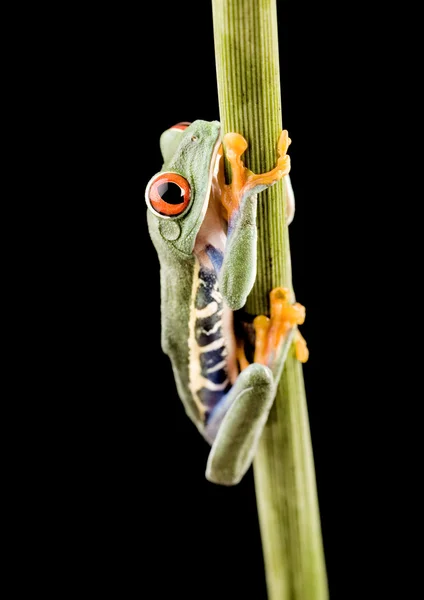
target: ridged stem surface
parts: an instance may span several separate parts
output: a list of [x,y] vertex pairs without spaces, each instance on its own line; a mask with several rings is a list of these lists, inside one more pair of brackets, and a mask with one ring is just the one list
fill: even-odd
[[[292,350],[287,359],[274,404],[254,461],[254,475],[269,600],[327,600],[328,592],[312,449],[302,368]],[[282,128],[281,99],[276,0],[212,0],[215,50],[220,114],[223,133],[236,132],[244,135],[249,145],[243,158],[246,165],[257,174],[275,167],[277,156],[277,141]],[[290,251],[285,209],[284,185],[280,182],[260,194],[258,206],[258,251],[257,278],[245,308],[248,315],[269,314],[269,291],[280,285],[292,288]]]

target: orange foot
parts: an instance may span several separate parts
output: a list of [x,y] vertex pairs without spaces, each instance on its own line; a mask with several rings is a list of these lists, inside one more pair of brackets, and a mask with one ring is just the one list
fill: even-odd
[[222,192],[221,201],[227,211],[229,220],[234,211],[239,207],[242,197],[252,188],[259,185],[265,185],[269,186],[278,181],[290,172],[290,158],[286,153],[291,142],[287,130],[283,130],[279,138],[278,145],[278,153],[279,157],[275,168],[268,172],[263,174],[255,174],[244,166],[241,157],[247,148],[248,144],[242,135],[235,133],[229,133],[224,136],[223,141],[226,152],[226,156],[231,166],[232,176],[231,184],[225,184],[224,169],[223,160],[220,161],[220,168],[219,181]]
[[[271,314],[270,318],[263,315],[256,317],[253,323],[256,335],[254,362],[266,365],[271,368],[280,346],[291,329],[296,325],[303,324],[305,317],[305,307],[298,303],[291,304],[289,299],[291,295],[290,290],[286,288],[279,287],[272,290],[270,294]],[[296,334],[295,345],[297,359],[302,362],[307,362],[309,354],[304,337],[297,330]]]

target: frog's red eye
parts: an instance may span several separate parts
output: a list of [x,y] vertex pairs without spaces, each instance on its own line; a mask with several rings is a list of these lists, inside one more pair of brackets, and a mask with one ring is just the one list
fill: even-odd
[[170,128],[172,130],[184,130],[192,123],[188,122],[181,122],[175,125]]
[[171,217],[180,215],[187,207],[189,203],[191,194],[190,190],[190,186],[187,180],[179,174],[172,172],[165,172],[158,175],[153,179],[149,185],[147,192],[147,199],[154,211],[162,215]]

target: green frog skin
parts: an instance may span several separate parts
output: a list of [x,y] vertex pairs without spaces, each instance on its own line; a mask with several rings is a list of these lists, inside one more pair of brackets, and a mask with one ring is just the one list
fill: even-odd
[[[279,156],[276,167],[268,173],[256,175],[244,167],[241,157],[247,147],[247,141],[238,133],[230,133],[221,138],[220,122],[198,120],[192,123],[181,123],[165,131],[161,136],[160,145],[164,162],[161,170],[152,177],[146,187],[145,195],[149,233],[158,255],[161,278],[161,348],[170,358],[177,389],[187,414],[211,447],[206,468],[206,479],[222,485],[236,485],[249,468],[275,396],[276,386],[290,348],[294,345],[299,360],[307,360],[307,347],[297,328],[305,319],[304,307],[292,301],[292,293],[286,288],[273,289],[270,295],[271,317],[257,316],[253,324],[256,335],[254,358],[250,365],[246,360],[243,343],[235,334],[234,312],[243,307],[256,278],[256,218],[258,193],[283,178],[286,186],[288,221],[293,218],[294,200],[289,178],[290,160],[286,152],[290,141],[286,131],[282,131],[277,147]],[[224,183],[223,149],[231,166],[232,184]]]

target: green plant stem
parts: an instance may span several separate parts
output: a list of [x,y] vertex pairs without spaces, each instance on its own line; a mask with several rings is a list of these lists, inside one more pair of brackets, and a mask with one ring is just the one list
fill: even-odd
[[[292,350],[287,359],[274,404],[254,461],[254,475],[269,600],[326,600],[328,593],[314,467],[302,367]],[[212,0],[215,50],[220,114],[223,132],[239,132],[246,138],[249,145],[244,157],[245,164],[254,172],[265,172],[275,166],[277,140],[282,127],[276,0]],[[258,314],[269,314],[269,293],[272,288],[283,285],[292,288],[291,264],[288,231],[285,215],[284,185],[280,182],[260,195],[258,206],[258,258],[256,282],[245,307],[248,318]]]

